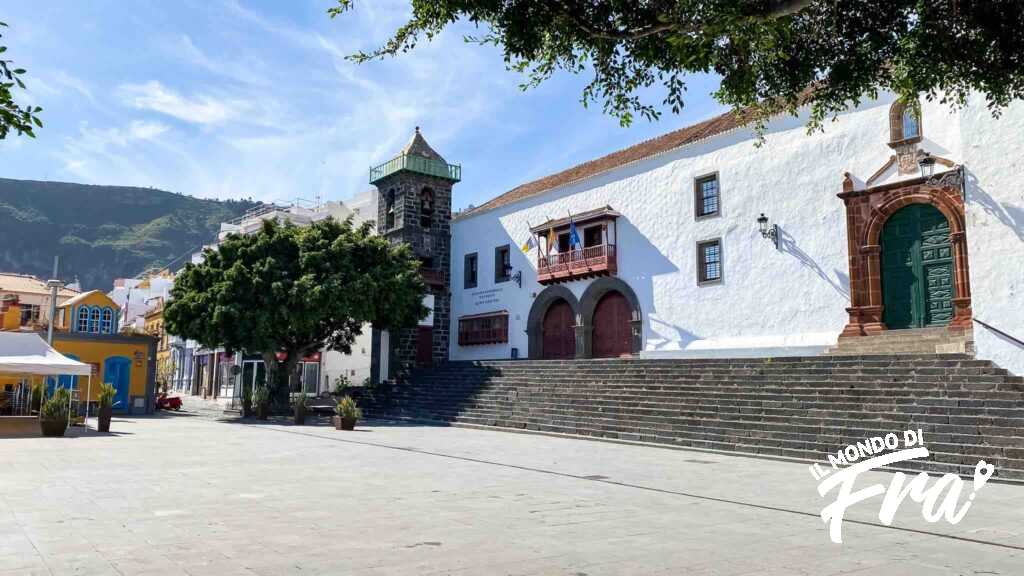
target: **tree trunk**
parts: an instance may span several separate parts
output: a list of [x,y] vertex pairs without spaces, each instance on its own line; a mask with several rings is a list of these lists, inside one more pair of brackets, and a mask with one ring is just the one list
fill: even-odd
[[267,372],[267,383],[270,388],[270,402],[273,413],[280,414],[290,414],[290,379],[295,370],[298,356],[294,351],[287,351],[288,357],[283,361],[278,361],[275,352],[266,352],[262,353]]

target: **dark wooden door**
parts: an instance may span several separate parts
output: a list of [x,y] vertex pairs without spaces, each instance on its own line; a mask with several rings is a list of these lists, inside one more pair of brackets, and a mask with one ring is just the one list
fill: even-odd
[[418,366],[424,367],[428,367],[432,365],[432,327],[428,326],[419,326],[417,336],[417,345],[416,362]]
[[594,357],[616,357],[630,355],[632,351],[631,319],[630,308],[627,300],[620,292],[612,291],[603,296],[595,308],[593,319],[592,350]]
[[913,204],[898,211],[889,218],[883,229],[881,244],[883,307],[883,319],[888,329],[915,328],[947,325],[953,317],[953,267],[949,223],[943,214],[933,206],[922,204]]
[[571,359],[575,357],[575,340],[573,312],[571,306],[564,300],[558,300],[549,307],[545,315],[543,323],[543,343],[542,358],[547,359]]

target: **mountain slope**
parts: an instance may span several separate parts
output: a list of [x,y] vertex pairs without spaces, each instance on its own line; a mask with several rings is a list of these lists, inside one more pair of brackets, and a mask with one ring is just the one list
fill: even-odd
[[6,179],[0,178],[0,271],[26,273],[48,278],[52,272],[53,256],[61,257],[61,278],[69,282],[77,275],[84,289],[110,290],[113,278],[133,276],[151,266],[163,266],[181,255],[215,239],[220,222],[239,216],[257,204],[251,200],[225,201],[200,199],[155,189]]

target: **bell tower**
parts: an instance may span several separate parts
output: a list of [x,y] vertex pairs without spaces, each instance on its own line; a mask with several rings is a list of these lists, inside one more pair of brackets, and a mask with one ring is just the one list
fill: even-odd
[[428,144],[417,127],[411,140],[394,158],[370,169],[370,183],[378,189],[378,232],[393,243],[407,243],[421,262],[420,272],[428,289],[425,303],[432,311],[417,327],[392,333],[374,328],[371,376],[375,382],[389,379],[417,366],[423,367],[447,361],[449,349],[450,311],[451,210],[452,188],[461,178],[461,167],[449,163]]

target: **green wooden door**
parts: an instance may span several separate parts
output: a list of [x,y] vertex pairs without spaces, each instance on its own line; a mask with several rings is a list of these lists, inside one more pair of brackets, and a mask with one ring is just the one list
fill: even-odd
[[890,329],[915,328],[947,325],[952,318],[953,276],[952,249],[949,238],[949,224],[944,215],[935,207],[923,204],[913,204],[898,211],[889,218],[883,229],[881,244],[883,315],[886,326]]

